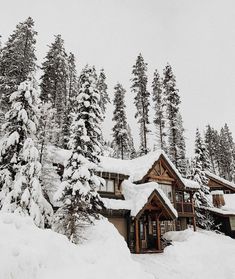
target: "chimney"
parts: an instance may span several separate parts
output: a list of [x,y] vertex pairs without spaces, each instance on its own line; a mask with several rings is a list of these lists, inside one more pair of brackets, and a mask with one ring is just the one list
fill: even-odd
[[215,190],[217,191],[213,191],[211,192],[212,196],[212,200],[214,207],[220,208],[225,205],[225,202],[223,192],[222,190]]

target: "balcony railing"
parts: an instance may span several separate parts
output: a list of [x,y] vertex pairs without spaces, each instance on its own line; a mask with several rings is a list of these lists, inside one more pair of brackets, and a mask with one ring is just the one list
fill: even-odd
[[176,208],[179,213],[193,213],[193,205],[192,203],[176,202]]

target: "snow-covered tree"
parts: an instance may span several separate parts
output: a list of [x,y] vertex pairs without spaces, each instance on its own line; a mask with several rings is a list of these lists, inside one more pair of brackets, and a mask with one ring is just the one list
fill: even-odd
[[64,48],[64,42],[60,35],[55,36],[55,41],[51,45],[48,52],[42,65],[43,74],[41,78],[41,85],[40,83],[41,91],[41,97],[42,101],[46,103],[50,102],[52,105],[52,107],[56,109],[56,114],[55,118],[58,125],[60,131],[57,135],[57,143],[59,146],[63,146],[64,135],[63,132],[63,127],[65,120],[65,112],[67,107],[68,95],[68,87],[67,89],[68,81],[68,62],[67,55]]
[[168,63],[164,70],[163,75],[164,75],[163,80],[163,90],[164,96],[166,100],[166,115],[168,127],[168,141],[167,152],[171,160],[178,169],[182,168],[179,163],[185,160],[185,145],[183,133],[184,131],[182,124],[182,120],[179,109],[180,102],[180,98],[178,93],[178,89],[176,87],[176,80],[171,67]]
[[219,144],[219,136],[217,131],[209,125],[207,125],[205,135],[205,144],[208,154],[211,166],[212,172],[216,174],[220,173],[219,172],[220,164],[218,159],[218,153],[217,155]]
[[152,85],[152,93],[154,105],[154,119],[153,121],[155,125],[156,129],[157,138],[157,142],[156,144],[157,148],[166,151],[166,134],[165,127],[166,123],[165,118],[165,109],[166,107],[165,100],[163,97],[162,87],[162,83],[160,77],[160,76],[157,70],[155,70]]
[[207,186],[208,180],[206,176],[205,171],[209,169],[210,168],[207,151],[205,147],[205,145],[198,129],[196,131],[195,150],[194,165],[193,176],[192,178],[199,183],[200,187],[198,191],[194,194],[195,203],[196,219],[197,225],[203,228],[207,228],[207,230],[210,226],[212,228],[214,223],[212,218],[208,215],[203,207],[212,207],[211,200],[210,202],[209,195],[209,187]]
[[25,21],[18,24],[6,43],[1,50],[0,65],[0,110],[1,108],[0,120],[1,126],[4,122],[4,114],[10,109],[10,105],[9,98],[12,92],[16,91],[18,86],[21,82],[25,81],[30,73],[35,71],[36,67],[36,60],[35,51],[36,37],[37,33],[34,29],[34,20],[30,17],[25,20]]
[[187,175],[187,167],[186,150],[186,146],[184,134],[184,130],[182,117],[180,113],[181,112],[178,112],[177,117],[177,130],[176,137],[177,155],[177,165],[179,172],[183,175],[181,176],[186,177]]
[[132,81],[132,85],[131,87],[132,91],[135,95],[134,102],[136,106],[137,111],[135,115],[135,119],[136,117],[140,126],[140,154],[147,154],[148,151],[147,138],[149,119],[149,105],[150,107],[149,98],[150,94],[147,90],[147,77],[146,73],[147,69],[147,63],[145,63],[143,58],[141,54],[139,54],[137,58],[136,63],[133,67],[133,71],[132,72],[133,76]]
[[95,175],[94,171],[96,166],[99,162],[98,155],[101,151],[100,144],[98,140],[100,136],[100,125],[102,116],[99,104],[100,99],[100,95],[97,88],[95,72],[94,68],[86,67],[82,72],[79,81],[80,85],[78,95],[76,99],[77,102],[76,109],[73,115],[73,121],[71,125],[71,133],[69,145],[72,150],[72,154],[65,168],[63,177],[63,181],[56,194],[55,199],[61,202],[62,206],[57,210],[54,225],[55,230],[66,235],[72,242],[77,243],[81,237],[81,230],[84,225],[92,223],[93,217],[98,218],[97,212],[103,205],[97,192],[97,188],[102,181]]
[[10,212],[14,212],[32,217],[37,226],[42,227],[49,224],[53,212],[50,205],[43,196],[41,186],[39,179],[40,175],[41,167],[39,160],[39,153],[35,145],[36,136],[36,131],[38,123],[38,108],[39,98],[38,93],[34,88],[30,79],[20,84],[17,91],[13,92],[10,97],[11,109],[7,112],[6,117],[7,122],[4,126],[5,136],[2,141],[0,147],[0,168],[1,206],[3,211]]
[[97,88],[100,93],[100,105],[101,111],[103,115],[103,118],[105,118],[106,108],[107,108],[107,104],[110,103],[110,99],[107,90],[108,88],[106,82],[106,76],[104,70],[105,69],[101,69],[100,73],[99,74],[97,84]]
[[125,95],[126,91],[120,83],[116,83],[118,84],[114,87],[115,92],[114,93],[114,101],[113,103],[115,108],[114,109],[113,116],[114,126],[112,130],[113,130],[113,141],[112,146],[115,152],[115,157],[123,159],[129,156],[130,150],[129,142],[128,129],[126,113],[125,109],[126,107],[124,97],[125,99]]
[[68,97],[67,104],[64,110],[64,120],[62,129],[63,137],[63,141],[62,146],[67,149],[68,149],[68,143],[70,135],[70,127],[72,120],[71,114],[74,110],[74,105],[76,104],[75,99],[76,101],[76,96],[78,93],[78,82],[77,77],[76,64],[75,57],[73,53],[70,53],[68,59]]
[[232,181],[234,178],[234,167],[235,167],[234,163],[235,156],[234,143],[232,135],[227,124],[226,123],[222,129],[221,127],[220,136],[220,141],[218,153],[219,153],[220,161],[220,176],[221,176],[226,179]]

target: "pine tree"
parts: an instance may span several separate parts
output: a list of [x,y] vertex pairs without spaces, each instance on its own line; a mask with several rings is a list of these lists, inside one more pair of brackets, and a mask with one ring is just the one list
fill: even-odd
[[136,152],[134,144],[134,142],[130,126],[128,123],[127,128],[128,141],[129,149],[129,159],[133,159],[136,158]]
[[177,168],[181,168],[180,164],[185,158],[184,146],[185,144],[184,140],[182,123],[182,119],[179,112],[180,98],[178,93],[178,89],[176,87],[176,80],[171,67],[168,63],[164,70],[163,87],[163,93],[166,100],[166,116],[168,123],[168,143],[167,152],[171,160]]
[[165,108],[165,104],[163,96],[162,87],[162,83],[160,79],[160,75],[156,69],[154,73],[154,78],[152,84],[152,90],[154,106],[154,112],[155,114],[153,122],[155,124],[157,132],[157,148],[166,151],[166,145],[165,120],[164,116]]
[[38,122],[38,110],[37,108],[39,101],[38,93],[33,87],[31,79],[20,84],[17,91],[16,91],[10,95],[11,108],[6,115],[7,122],[4,126],[5,136],[0,147],[0,180],[1,194],[0,192],[2,210],[8,212],[15,212],[24,215],[31,216],[37,226],[42,227],[49,224],[52,213],[52,209],[50,205],[43,196],[41,186],[39,179],[41,169],[41,165],[39,161],[39,153],[35,145],[36,133]]
[[208,154],[211,166],[213,173],[217,174],[218,172],[217,160],[216,160],[219,143],[218,135],[216,130],[209,125],[207,125],[205,135],[205,145],[208,152]]
[[60,131],[57,135],[57,143],[59,146],[63,146],[64,136],[63,130],[65,119],[65,112],[67,107],[68,95],[68,87],[67,89],[68,81],[68,64],[67,55],[64,48],[64,42],[60,35],[55,36],[55,41],[51,45],[48,52],[42,65],[43,74],[41,78],[41,85],[40,83],[41,91],[41,98],[44,103],[50,102],[52,105],[52,107],[56,109],[56,114],[55,118],[58,125]]
[[234,177],[234,144],[233,140],[232,135],[227,124],[225,124],[225,125],[222,129],[221,127],[220,138],[220,153],[219,151],[220,157],[220,176],[228,180],[232,181]]
[[114,87],[115,92],[114,93],[114,101],[113,103],[115,108],[113,114],[114,127],[113,128],[113,143],[112,145],[115,151],[115,157],[123,159],[127,157],[130,152],[129,145],[130,144],[129,139],[127,121],[125,109],[126,107],[125,102],[124,100],[126,91],[120,83],[116,83],[118,84]]
[[71,124],[72,119],[71,114],[73,112],[76,98],[76,96],[78,93],[78,82],[77,77],[76,64],[75,57],[73,53],[70,53],[68,59],[68,96],[67,105],[64,110],[64,121],[62,131],[63,129],[63,145],[62,143],[63,148],[68,149],[68,145],[70,134],[69,128]]
[[101,113],[103,114],[103,118],[105,118],[106,108],[107,108],[107,104],[110,103],[110,99],[108,95],[107,89],[108,89],[106,82],[106,76],[104,70],[105,69],[101,69],[98,79],[97,86],[97,88],[100,93],[100,103]]
[[213,227],[214,223],[212,218],[208,215],[203,208],[204,207],[212,207],[211,201],[209,199],[209,187],[207,186],[208,180],[206,176],[205,172],[210,166],[209,167],[208,155],[203,141],[200,134],[199,130],[197,129],[196,133],[195,148],[194,169],[195,167],[193,174],[193,180],[197,181],[199,183],[200,187],[198,191],[194,194],[195,203],[196,217],[196,221],[198,226],[208,229]]
[[[30,17],[23,22],[19,23],[16,28],[10,36],[4,47],[1,48],[0,61],[0,123],[1,127],[5,120],[4,114],[10,109],[10,105],[9,98],[11,94],[16,90],[18,85],[26,79],[30,73],[35,71],[36,67],[36,60],[35,51],[36,37],[37,33],[34,29],[34,21]],[[1,132],[1,138],[3,135],[1,130]]]
[[57,210],[55,221],[55,230],[64,234],[73,242],[77,243],[81,237],[81,230],[84,225],[92,223],[93,217],[98,218],[97,210],[101,209],[103,205],[96,190],[100,183],[99,178],[95,175],[94,170],[99,161],[98,156],[101,150],[98,140],[100,135],[100,124],[102,117],[99,105],[100,95],[97,89],[96,78],[94,68],[85,67],[79,79],[80,83],[78,95],[76,99],[77,104],[76,109],[73,115],[73,121],[71,125],[71,135],[69,145],[72,150],[72,154],[65,168],[63,177],[63,181],[55,197],[57,200],[61,201],[63,205]]
[[177,155],[177,164],[179,172],[181,173],[183,177],[186,177],[187,175],[187,166],[186,151],[186,147],[184,134],[184,130],[182,117],[180,113],[178,111],[177,118],[177,132],[176,137]]
[[147,141],[147,137],[149,120],[149,105],[150,107],[149,98],[150,94],[147,90],[147,77],[146,73],[147,69],[147,63],[145,63],[143,58],[141,54],[139,54],[137,58],[136,63],[133,67],[133,71],[132,72],[133,76],[131,90],[132,88],[132,91],[135,95],[134,102],[136,106],[137,111],[135,115],[135,118],[137,118],[140,125],[140,154],[147,154],[148,150]]

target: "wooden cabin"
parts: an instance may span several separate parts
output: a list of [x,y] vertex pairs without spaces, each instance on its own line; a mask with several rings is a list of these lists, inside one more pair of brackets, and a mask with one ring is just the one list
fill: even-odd
[[235,238],[235,194],[224,194],[222,190],[211,191],[212,199],[214,207],[205,209],[208,210],[213,217],[216,225],[218,226],[218,230],[225,234],[226,235]]
[[179,173],[164,153],[157,151],[132,160],[122,160],[111,158],[101,157],[100,167],[96,174],[105,179],[106,184],[100,186],[99,192],[104,202],[106,209],[102,212],[117,229],[125,239],[132,253],[147,253],[162,252],[165,245],[163,234],[168,231],[183,230],[191,227],[196,231],[193,197],[194,193],[200,186],[195,182],[182,178]]
[[235,185],[234,183],[229,181],[214,174],[207,171],[206,174],[206,175],[208,179],[208,186],[210,189],[210,191],[214,191],[219,190],[223,191],[224,194],[228,194],[235,193]]

